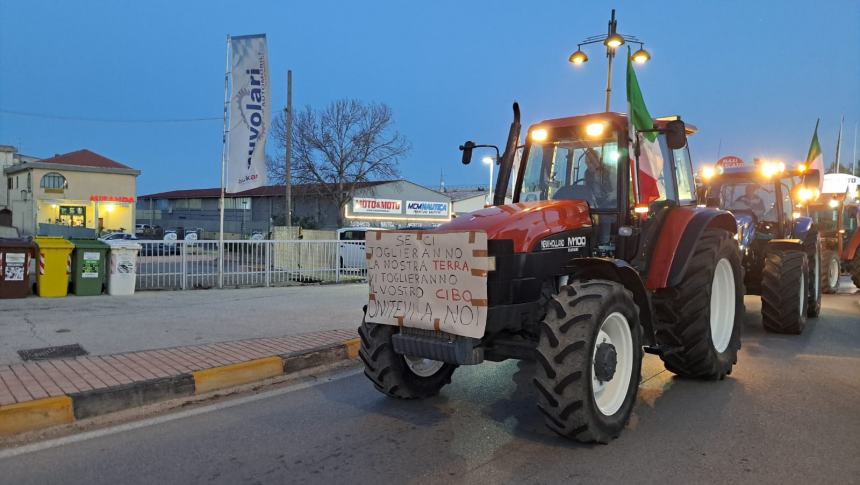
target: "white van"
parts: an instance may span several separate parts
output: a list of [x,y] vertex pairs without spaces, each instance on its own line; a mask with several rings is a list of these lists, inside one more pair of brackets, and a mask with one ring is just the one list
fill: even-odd
[[384,230],[379,228],[357,227],[347,227],[336,230],[339,243],[340,268],[344,269],[361,270],[366,269],[365,242],[367,230]]

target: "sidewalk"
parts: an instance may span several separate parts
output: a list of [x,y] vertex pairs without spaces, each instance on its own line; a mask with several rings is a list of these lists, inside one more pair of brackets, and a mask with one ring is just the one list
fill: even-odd
[[361,309],[367,299],[367,288],[365,284],[240,289],[140,292],[131,296],[70,297],[59,299],[30,298],[18,300],[0,300],[0,365],[22,362],[17,351],[78,343],[93,356],[179,346],[187,346],[243,339],[281,337],[319,331],[357,328],[361,320]]
[[331,330],[285,337],[250,339],[191,346],[186,346],[95,356],[84,356],[71,359],[58,359],[0,366],[0,436],[47,427],[173,398],[204,393],[219,389],[263,380],[315,366],[356,358],[358,347],[357,332],[353,330]]

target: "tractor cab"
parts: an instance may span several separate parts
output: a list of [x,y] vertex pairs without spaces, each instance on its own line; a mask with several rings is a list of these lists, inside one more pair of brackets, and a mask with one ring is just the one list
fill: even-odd
[[857,286],[860,281],[860,232],[857,227],[860,223],[860,190],[858,190],[857,177],[847,174],[825,174],[822,195],[808,205],[808,214],[821,234],[823,255],[822,266],[824,270],[823,286],[825,293],[835,293],[838,288],[840,274],[849,273]]
[[738,239],[744,252],[754,251],[773,239],[797,238],[802,239],[811,226],[812,220],[806,216],[805,205],[818,197],[818,172],[811,173],[803,167],[793,170],[787,170],[782,162],[764,162],[759,165],[713,169],[703,168],[704,196],[706,205],[733,212],[738,222]]

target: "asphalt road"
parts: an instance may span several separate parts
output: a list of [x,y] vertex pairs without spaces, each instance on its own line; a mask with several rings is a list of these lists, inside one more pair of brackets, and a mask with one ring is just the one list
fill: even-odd
[[531,365],[512,362],[460,368],[439,397],[421,402],[402,402],[383,397],[361,374],[353,373],[306,388],[288,389],[248,402],[212,407],[211,411],[12,457],[0,458],[0,482],[20,484],[69,483],[477,483],[798,483],[860,483],[860,300],[857,295],[825,296],[823,317],[813,321],[802,336],[765,335],[760,324],[758,299],[748,296],[743,350],[734,373],[722,382],[703,382],[674,378],[652,355],[646,358],[640,395],[631,423],[619,439],[608,445],[585,446],[565,441],[545,429],[535,406],[530,383]]

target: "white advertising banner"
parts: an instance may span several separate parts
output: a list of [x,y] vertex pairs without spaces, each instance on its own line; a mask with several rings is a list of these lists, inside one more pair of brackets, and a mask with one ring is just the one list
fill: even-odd
[[487,276],[490,269],[486,233],[477,231],[448,232],[388,231],[367,231],[366,243],[369,295],[366,316],[368,322],[441,331],[457,335],[479,338],[485,333],[488,305],[487,294]]
[[236,193],[266,185],[267,181],[265,146],[270,120],[270,92],[266,40],[265,34],[231,37],[231,79],[229,145],[227,164],[227,176],[226,193]]
[[447,216],[449,213],[449,203],[445,202],[417,201],[406,201],[406,214],[413,215]]
[[393,214],[402,214],[402,201],[394,199],[360,198],[353,198],[353,213]]

